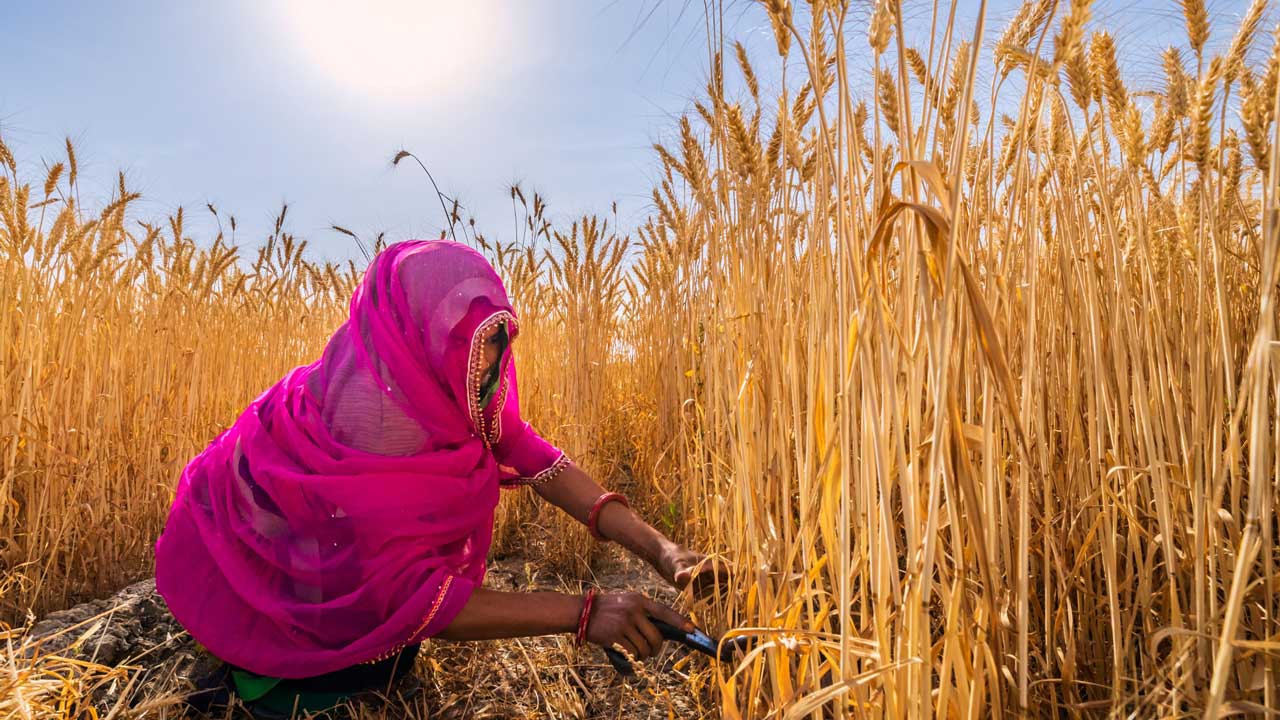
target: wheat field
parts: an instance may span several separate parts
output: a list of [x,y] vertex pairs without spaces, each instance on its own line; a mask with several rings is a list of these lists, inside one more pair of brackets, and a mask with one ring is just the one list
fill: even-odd
[[[749,7],[774,34],[778,78],[762,79],[743,46],[723,33],[723,5],[708,5],[708,82],[654,156],[661,173],[647,222],[630,233],[608,214],[556,226],[543,199],[510,188],[524,225],[515,238],[486,238],[453,207],[459,240],[484,249],[507,279],[525,328],[518,355],[527,415],[593,473],[628,491],[659,525],[732,564],[731,594],[697,612],[712,627],[757,638],[743,662],[697,672],[720,717],[1214,717],[1280,713],[1280,628],[1276,544],[1280,381],[1277,114],[1280,49],[1266,0],[1211,14],[1201,1],[1173,2],[1186,34],[1163,53],[1155,82],[1138,83],[1089,1],[1028,0],[1008,24],[958,22],[959,3],[912,4],[913,30],[905,34],[902,1],[764,0]],[[225,232],[199,242],[186,236],[182,213],[156,225],[134,217],[123,177],[112,203],[92,210],[79,204],[74,148],[41,178],[20,179],[8,148],[0,147],[0,499],[0,611],[12,648],[30,611],[39,615],[143,577],[180,468],[269,382],[315,355],[341,318],[361,266],[315,262],[282,216],[265,244],[244,248],[231,218],[214,210]],[[509,548],[530,523],[549,528],[544,564],[584,573],[598,555],[586,535],[524,497],[506,498],[495,538]],[[18,698],[37,676],[11,653],[0,683]],[[0,711],[29,716],[42,697],[34,691]],[[531,700],[540,717],[576,716]]]

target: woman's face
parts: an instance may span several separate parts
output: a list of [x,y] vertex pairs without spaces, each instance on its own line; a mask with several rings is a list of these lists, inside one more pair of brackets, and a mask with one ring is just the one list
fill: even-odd
[[483,338],[483,359],[484,365],[482,377],[489,380],[497,370],[503,347],[502,339],[503,335],[502,326],[495,326],[485,331]]

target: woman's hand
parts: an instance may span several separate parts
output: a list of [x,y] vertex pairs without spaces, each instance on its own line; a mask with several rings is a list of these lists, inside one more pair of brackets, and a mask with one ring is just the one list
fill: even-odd
[[703,554],[680,546],[673,545],[659,557],[655,567],[669,584],[680,590],[691,587],[695,597],[705,597],[712,594],[718,582],[722,591],[727,586],[728,570],[717,560],[709,558]]
[[662,646],[663,638],[649,618],[655,618],[677,627],[692,631],[693,625],[689,620],[667,606],[652,600],[639,593],[628,592],[624,593],[601,593],[594,601],[587,629],[587,641],[606,647],[620,646],[637,659],[644,660],[656,654]]

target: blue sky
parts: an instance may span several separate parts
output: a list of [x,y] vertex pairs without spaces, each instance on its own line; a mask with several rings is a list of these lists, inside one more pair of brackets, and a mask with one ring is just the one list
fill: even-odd
[[[691,0],[454,0],[371,0],[367,3],[273,0],[80,2],[7,0],[0,32],[0,134],[15,150],[30,182],[43,179],[43,162],[59,159],[64,136],[77,143],[85,200],[107,196],[119,169],[144,197],[134,216],[159,218],[185,205],[193,237],[209,239],[208,201],[238,218],[240,244],[257,245],[284,201],[290,204],[289,230],[310,241],[315,254],[336,260],[356,255],[350,240],[328,228],[337,223],[369,236],[385,230],[390,239],[436,235],[442,212],[419,171],[389,165],[394,152],[404,146],[425,160],[446,193],[457,195],[489,235],[510,238],[513,212],[506,188],[514,181],[546,195],[557,220],[587,211],[606,212],[616,199],[624,231],[644,217],[656,166],[650,146],[667,135],[705,83],[707,56],[702,2]],[[1126,69],[1140,82],[1159,82],[1159,47],[1179,40],[1180,12],[1173,1],[1098,1],[1094,15],[1116,35]],[[774,55],[772,33],[756,3],[727,1],[729,35],[743,41],[768,77]],[[1245,0],[1218,0],[1209,7],[1225,24],[1244,12]],[[989,10],[996,27],[1013,13],[1014,2],[995,0]],[[928,3],[908,3],[912,27],[928,22]]]

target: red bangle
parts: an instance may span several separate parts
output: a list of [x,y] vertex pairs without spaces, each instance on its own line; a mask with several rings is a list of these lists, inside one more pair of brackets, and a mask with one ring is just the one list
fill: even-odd
[[622,503],[625,507],[630,507],[627,498],[622,494],[615,492],[606,492],[599,497],[595,502],[588,515],[587,526],[593,536],[597,541],[604,542],[609,541],[599,531],[598,526],[599,516],[603,506],[612,501],[616,501]]
[[597,591],[592,587],[584,595],[582,608],[578,623],[577,632],[575,638],[575,645],[580,647],[586,643],[587,630],[590,618],[591,611]]

